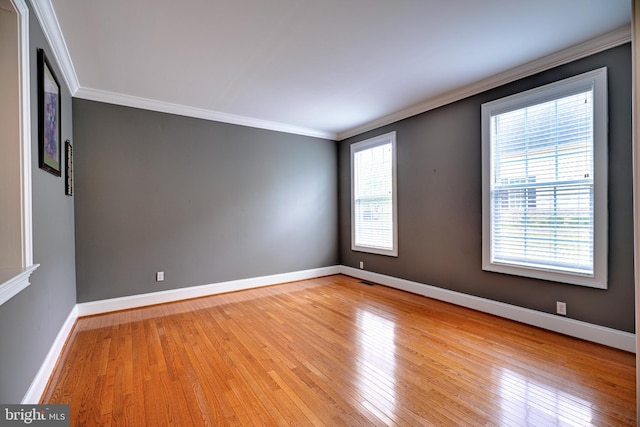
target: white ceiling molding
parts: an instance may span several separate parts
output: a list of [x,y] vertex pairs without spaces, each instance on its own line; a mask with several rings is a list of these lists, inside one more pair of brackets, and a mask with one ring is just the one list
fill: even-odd
[[452,91],[447,92],[413,106],[339,133],[328,132],[275,122],[150,99],[82,87],[79,82],[57,18],[50,0],[32,0],[34,11],[53,50],[53,54],[62,72],[64,78],[73,96],[85,99],[197,118],[307,136],[337,140],[342,140],[442,106],[511,82],[631,41],[631,30],[629,25],[599,37],[515,68]]
[[160,112],[238,125],[293,134],[335,140],[337,134],[299,127],[287,124],[279,123],[219,112],[193,107],[127,95],[92,89],[81,88],[76,92],[75,97],[90,100]]
[[61,70],[64,79],[71,92],[72,97],[77,92],[80,87],[78,79],[68,50],[57,19],[50,0],[32,0],[33,9],[39,21],[45,35],[53,51],[53,55]]
[[400,111],[338,134],[336,139],[340,141],[363,133],[422,113],[466,98],[506,84],[535,74],[588,56],[623,44],[631,41],[631,26],[625,26],[599,37],[515,68],[464,87],[448,92],[417,105]]
[[52,48],[54,56],[61,69],[63,77],[73,96],[80,98],[114,104],[179,115],[233,124],[300,135],[335,140],[336,134],[279,123],[192,107],[144,98],[81,87],[57,19],[50,0],[32,0],[34,11]]

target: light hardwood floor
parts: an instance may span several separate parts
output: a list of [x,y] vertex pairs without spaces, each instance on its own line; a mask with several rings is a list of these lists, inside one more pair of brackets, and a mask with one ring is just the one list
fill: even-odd
[[70,404],[72,426],[107,425],[151,426],[230,425],[320,425],[324,426],[389,425],[626,426],[635,425],[635,355],[378,285],[371,287],[345,275],[322,278],[78,319],[41,402]]

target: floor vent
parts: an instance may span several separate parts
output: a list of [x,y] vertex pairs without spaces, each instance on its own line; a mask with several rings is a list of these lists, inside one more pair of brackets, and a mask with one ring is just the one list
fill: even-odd
[[375,286],[375,283],[363,280],[361,280],[360,283],[363,284],[370,286]]

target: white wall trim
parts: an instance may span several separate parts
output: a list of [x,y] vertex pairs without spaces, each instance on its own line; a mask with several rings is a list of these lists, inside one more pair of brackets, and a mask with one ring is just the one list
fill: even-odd
[[326,267],[295,272],[230,281],[211,284],[174,289],[163,291],[82,303],[77,304],[78,310],[78,316],[85,316],[170,302],[236,291],[256,288],[283,283],[339,274],[341,266]]
[[635,353],[636,349],[635,334],[630,333],[551,314],[525,308],[474,296],[437,287],[355,268],[342,266],[340,273],[428,297],[502,317],[574,337]]
[[339,274],[342,266],[331,266],[320,268],[300,271],[253,278],[238,280],[151,293],[78,304],[74,306],[60,330],[28,390],[21,401],[22,404],[37,404],[40,400],[68,338],[78,317],[146,306],[217,294],[261,287],[283,283]]
[[67,46],[61,31],[58,20],[50,0],[32,0],[33,9],[47,40],[53,51],[53,55],[57,63],[60,67],[63,77],[70,90],[72,96],[75,94],[80,86]]
[[469,85],[446,93],[395,113],[372,121],[340,133],[327,132],[257,119],[137,97],[81,87],[76,74],[71,58],[50,0],[32,0],[34,11],[53,50],[54,56],[61,69],[64,78],[73,96],[86,99],[168,113],[282,132],[335,140],[342,140],[365,132],[442,106],[508,83],[625,43],[631,41],[631,27],[626,26],[594,39]]
[[20,84],[20,102],[21,106],[20,117],[20,156],[21,170],[20,175],[22,182],[21,194],[22,224],[22,267],[29,267],[33,265],[32,185],[32,158],[31,147],[32,141],[31,126],[32,122],[31,113],[31,79],[29,9],[24,0],[13,0],[20,17],[20,27],[19,31],[20,47],[20,70],[19,74]]
[[80,87],[74,95],[78,98],[131,107],[160,112],[238,125],[299,135],[335,140],[336,134],[280,123],[219,112],[206,109],[193,107],[145,98],[111,92]]
[[507,304],[390,276],[340,265],[320,268],[191,287],[76,304],[64,322],[31,385],[21,401],[22,404],[35,404],[39,402],[78,317],[100,314],[109,312],[237,291],[326,276],[342,274],[378,283],[387,286],[484,312],[616,348],[635,353],[635,335],[625,332]]
[[546,329],[578,338],[635,353],[636,349],[635,334],[534,310],[508,304],[437,287],[368,271],[345,266],[333,266],[322,268],[204,285],[110,299],[76,304],[79,317],[176,301],[224,293],[337,274],[344,274],[432,298]]
[[34,271],[38,268],[40,264],[36,264],[24,268],[16,269],[6,269],[0,270],[0,306],[30,285],[30,277]]
[[469,97],[506,84],[594,54],[626,43],[631,40],[631,26],[625,26],[599,37],[534,61],[452,91],[447,92],[437,97],[432,98],[427,101],[340,133],[337,136],[338,141],[414,116]]
[[52,345],[28,390],[21,401],[22,404],[38,404],[44,391],[46,387],[73,327],[77,318],[77,304],[72,309],[57,335]]
[[[0,252],[2,252],[3,264],[0,270],[0,306],[30,285],[29,278],[38,265],[33,265],[32,213],[31,132],[31,77],[29,23],[29,9],[25,0],[14,0],[9,4],[1,25],[9,25],[15,33],[17,40],[17,57],[5,58],[10,63],[15,62],[15,74],[10,73],[8,84],[17,79],[18,86],[17,97],[9,95],[6,107],[10,113],[11,124],[8,133],[3,132],[1,146],[9,148],[8,153],[0,163],[0,169],[4,168],[9,172],[4,176],[5,181],[0,187],[0,199],[11,208],[2,212],[2,226],[14,229],[17,223],[20,229],[11,233],[5,238],[0,238]],[[18,135],[17,140],[13,137]]]

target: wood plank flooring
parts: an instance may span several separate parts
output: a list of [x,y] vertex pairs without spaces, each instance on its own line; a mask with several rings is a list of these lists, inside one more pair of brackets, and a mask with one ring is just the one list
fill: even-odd
[[355,426],[359,425],[530,426],[635,426],[635,355],[378,285],[370,286],[343,275],[323,278],[78,319],[41,402],[70,404],[72,426],[111,425],[117,426],[278,425]]

